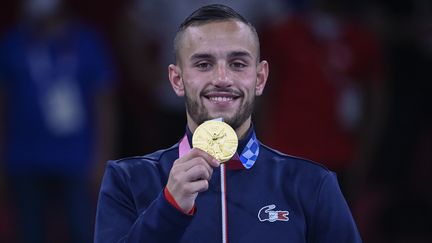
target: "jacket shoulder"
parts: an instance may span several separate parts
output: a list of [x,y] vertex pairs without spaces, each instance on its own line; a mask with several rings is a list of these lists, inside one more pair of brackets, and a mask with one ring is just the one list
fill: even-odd
[[176,155],[178,150],[178,144],[166,149],[159,150],[145,155],[127,157],[115,160],[108,161],[108,166],[117,168],[124,171],[132,171],[139,167],[144,167],[149,168],[160,169],[161,165],[165,160],[166,157],[170,158]]
[[272,161],[279,164],[279,163],[283,165],[296,167],[323,173],[323,174],[332,173],[332,171],[322,164],[318,162],[310,160],[309,159],[297,156],[286,154],[261,143],[262,152],[264,153],[264,156],[271,158]]

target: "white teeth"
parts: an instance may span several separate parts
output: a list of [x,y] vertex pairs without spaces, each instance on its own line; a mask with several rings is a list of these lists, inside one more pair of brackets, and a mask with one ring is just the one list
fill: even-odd
[[232,101],[234,99],[231,97],[211,97],[209,98],[211,101],[222,102]]

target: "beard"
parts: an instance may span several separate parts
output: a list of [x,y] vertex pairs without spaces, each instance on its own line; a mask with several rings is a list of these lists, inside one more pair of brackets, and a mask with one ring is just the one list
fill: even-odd
[[224,122],[228,124],[235,130],[239,128],[251,115],[253,111],[255,101],[255,97],[253,95],[247,100],[244,99],[244,94],[242,91],[242,95],[239,99],[243,97],[243,102],[237,110],[233,112],[233,115],[224,114],[222,111],[220,115],[213,116],[210,115],[208,111],[201,102],[192,98],[188,93],[186,87],[185,89],[186,109],[189,115],[196,124],[199,125],[206,121],[217,118],[222,117]]

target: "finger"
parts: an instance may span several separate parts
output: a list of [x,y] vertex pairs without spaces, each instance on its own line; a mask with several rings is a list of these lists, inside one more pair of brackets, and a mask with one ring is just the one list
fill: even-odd
[[190,151],[180,158],[179,159],[178,163],[183,163],[196,157],[201,157],[214,167],[215,167],[219,166],[219,162],[212,156],[206,152],[198,148],[192,148]]
[[202,165],[197,165],[193,167],[186,172],[185,171],[185,176],[187,181],[208,180],[211,178],[212,173],[212,169],[209,170],[208,168]]
[[206,160],[201,157],[197,157],[192,159],[191,160],[180,163],[174,164],[172,170],[176,171],[185,172],[196,166],[200,166],[205,167],[206,170],[211,171],[212,171],[212,167],[210,166]]
[[193,148],[191,151],[191,152],[193,155],[197,155],[204,158],[212,167],[219,167],[220,163],[219,161],[215,159],[215,158],[208,153],[198,148]]
[[200,180],[192,182],[187,185],[187,190],[190,194],[202,192],[207,190],[209,186],[209,182],[206,180]]

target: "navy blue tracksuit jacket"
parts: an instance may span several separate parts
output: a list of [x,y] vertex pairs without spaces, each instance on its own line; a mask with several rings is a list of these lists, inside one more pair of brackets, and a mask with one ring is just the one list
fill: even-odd
[[[246,169],[227,170],[226,175],[228,227],[228,242],[233,243],[275,242],[292,243],[310,242],[319,243],[356,243],[361,241],[358,231],[346,202],[340,190],[335,174],[319,164],[303,159],[282,154],[261,144],[258,158],[252,168]],[[192,216],[184,214],[171,205],[165,198],[163,192],[172,164],[179,156],[179,145],[177,144],[170,148],[143,156],[108,162],[101,187],[97,209],[95,236],[95,243],[133,242],[160,243],[222,243],[221,222],[220,176],[220,170],[215,168],[207,191],[200,193],[195,201],[196,211]],[[239,150],[245,143],[240,141]]]

